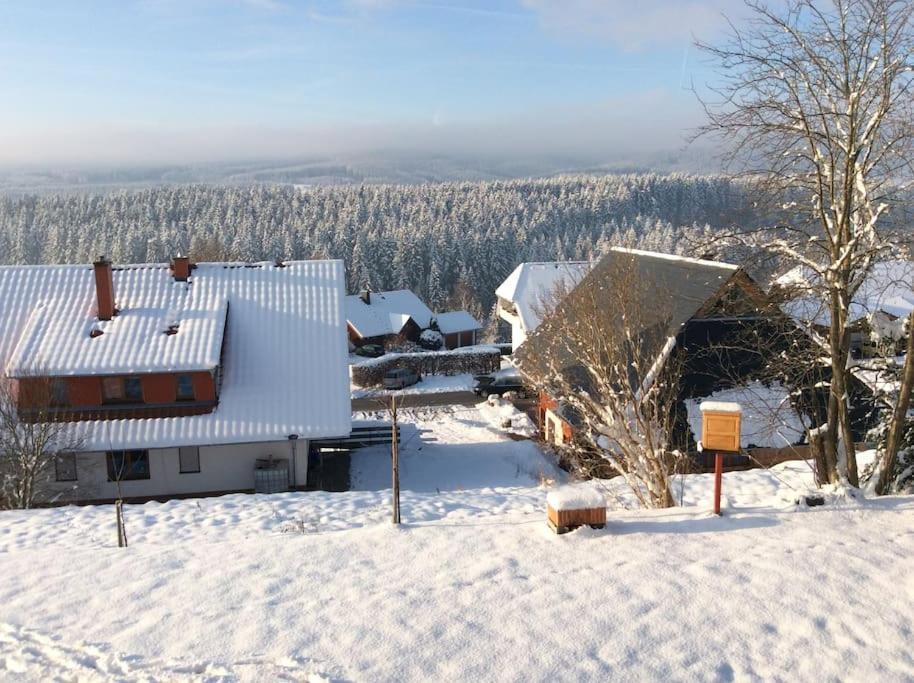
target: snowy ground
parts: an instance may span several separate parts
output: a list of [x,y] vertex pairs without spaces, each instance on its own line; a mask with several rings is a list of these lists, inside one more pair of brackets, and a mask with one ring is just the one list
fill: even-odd
[[[772,471],[725,474],[726,516],[709,516],[711,476],[697,474],[682,481],[683,508],[668,511],[610,510],[608,528],[554,536],[545,525],[544,507],[549,479],[561,477],[531,442],[509,438],[476,409],[455,409],[406,413],[417,428],[404,430],[402,528],[390,526],[387,454],[366,451],[354,458],[355,492],[221,497],[126,507],[131,548],[115,548],[114,511],[106,506],[0,513],[0,679],[237,680],[369,680],[373,681],[480,680],[910,680],[914,675],[912,554],[914,550],[914,500],[899,497],[864,503],[836,500],[824,508],[798,508],[793,502],[812,480],[805,463],[786,463]],[[625,496],[612,486],[609,500],[625,502]]]

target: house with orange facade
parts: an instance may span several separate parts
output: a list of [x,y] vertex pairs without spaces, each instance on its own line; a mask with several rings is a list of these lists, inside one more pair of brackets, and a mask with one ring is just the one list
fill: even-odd
[[259,472],[268,471],[281,488],[303,488],[307,483],[309,443],[313,440],[346,437],[352,430],[343,305],[345,277],[341,260],[246,263],[192,263],[188,257],[177,257],[169,264],[115,265],[103,257],[90,265],[9,266],[0,268],[0,381],[12,388],[21,420],[60,421],[76,450],[59,455],[50,485],[54,501],[77,502],[126,498],[155,498],[255,490]]

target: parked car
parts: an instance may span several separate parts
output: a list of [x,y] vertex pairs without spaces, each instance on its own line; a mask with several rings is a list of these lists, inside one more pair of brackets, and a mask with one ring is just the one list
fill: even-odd
[[372,358],[380,357],[385,354],[385,349],[380,344],[366,344],[355,349],[355,354],[360,356]]
[[476,384],[473,390],[477,396],[486,397],[493,395],[502,396],[507,393],[512,392],[516,393],[519,397],[524,398],[531,394],[523,384],[520,376],[515,373],[495,373],[488,375],[475,376]]
[[386,372],[383,378],[382,382],[384,389],[401,389],[414,384],[421,380],[421,376],[414,370],[407,368],[395,368]]

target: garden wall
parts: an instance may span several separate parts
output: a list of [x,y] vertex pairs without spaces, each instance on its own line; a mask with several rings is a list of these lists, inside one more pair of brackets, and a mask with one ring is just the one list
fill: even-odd
[[360,387],[369,387],[381,385],[384,374],[389,370],[396,368],[409,368],[422,375],[484,374],[497,371],[500,367],[501,354],[496,346],[472,346],[446,351],[403,353],[389,353],[381,357],[367,360],[351,366],[351,376],[353,384]]

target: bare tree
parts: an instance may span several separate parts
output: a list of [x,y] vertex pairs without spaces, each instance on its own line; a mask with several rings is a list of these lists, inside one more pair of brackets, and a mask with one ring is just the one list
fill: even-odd
[[703,100],[708,121],[699,134],[720,136],[728,146],[726,161],[755,183],[764,197],[776,199],[777,227],[753,234],[760,246],[793,264],[803,265],[829,314],[829,332],[822,341],[832,369],[824,443],[834,467],[828,474],[829,481],[859,485],[848,405],[849,304],[876,260],[892,246],[885,233],[890,209],[911,170],[914,79],[913,3],[908,0],[790,0],[777,11],[760,2],[747,2],[751,15],[741,27],[731,26],[730,40],[722,46],[698,45],[715,63],[723,84],[713,92],[718,96]]
[[914,390],[914,310],[908,316],[905,360],[900,375],[897,395],[892,409],[885,443],[881,450],[881,460],[879,464],[879,474],[875,489],[877,494],[882,495],[890,493],[892,489],[897,460],[906,428],[908,427],[907,416],[912,394]]
[[[672,298],[654,290],[637,275],[633,260],[620,257],[596,270],[568,292],[559,287],[551,296],[554,303],[545,311],[542,324],[518,351],[518,363],[526,378],[537,388],[561,402],[574,426],[572,443],[563,447],[575,465],[587,474],[607,469],[623,477],[639,502],[646,507],[669,507],[675,504],[669,483],[681,454],[671,442],[678,398],[679,358],[675,348],[675,333],[669,330],[670,314],[662,302]],[[643,306],[646,301],[657,302],[652,307]]]
[[38,376],[16,379],[0,377],[0,507],[27,509],[41,503],[52,502],[61,492],[55,484],[55,472],[60,459],[75,458],[74,454],[82,449],[84,438],[63,420],[64,416],[59,413],[55,393],[55,380]]

